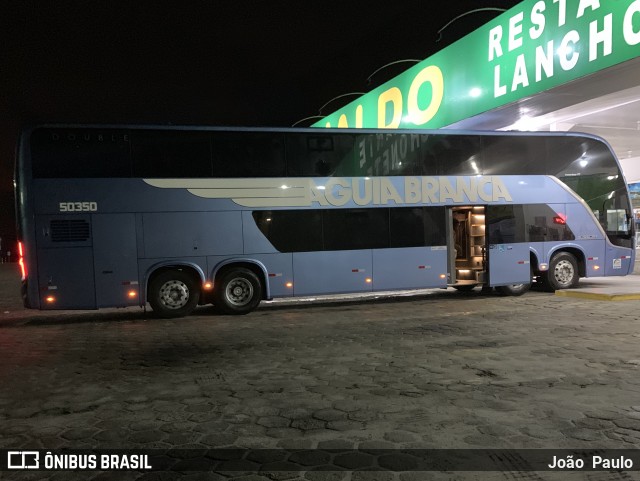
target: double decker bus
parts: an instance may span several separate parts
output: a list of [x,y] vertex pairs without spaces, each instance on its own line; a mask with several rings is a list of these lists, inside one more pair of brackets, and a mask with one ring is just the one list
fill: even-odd
[[534,279],[550,290],[576,287],[580,277],[627,275],[634,267],[634,226],[628,189],[617,161],[608,144],[593,136],[569,133],[532,133],[318,129],[258,129],[146,126],[45,125],[22,132],[15,170],[18,229],[25,307],[37,309],[90,309],[150,305],[160,317],[187,316],[198,304],[212,303],[225,314],[246,314],[264,299],[324,294],[453,287],[462,291],[489,285],[502,294],[523,294]]

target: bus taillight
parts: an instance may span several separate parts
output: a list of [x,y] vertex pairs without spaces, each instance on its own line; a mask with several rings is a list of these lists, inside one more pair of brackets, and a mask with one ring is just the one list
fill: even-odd
[[22,280],[25,280],[27,277],[27,270],[26,263],[24,259],[24,249],[23,245],[21,241],[19,241],[18,244],[18,252],[19,256],[18,258],[18,262],[21,272]]

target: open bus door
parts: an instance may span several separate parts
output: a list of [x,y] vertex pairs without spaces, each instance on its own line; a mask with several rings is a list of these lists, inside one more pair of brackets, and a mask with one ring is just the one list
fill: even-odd
[[489,286],[502,286],[518,284],[527,284],[531,282],[529,245],[525,241],[525,227],[522,215],[518,215],[517,209],[522,209],[522,206],[506,205],[488,205],[486,209],[486,222],[485,229],[487,241],[488,281]]

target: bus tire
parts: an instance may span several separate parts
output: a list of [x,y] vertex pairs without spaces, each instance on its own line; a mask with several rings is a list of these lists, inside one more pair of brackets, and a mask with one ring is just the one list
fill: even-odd
[[246,268],[237,267],[229,270],[223,273],[220,278],[214,284],[216,287],[214,291],[214,303],[217,309],[226,314],[241,315],[247,314],[256,308],[261,301],[262,291],[262,286],[259,278],[254,272]]
[[578,263],[574,255],[568,252],[563,251],[555,254],[550,261],[548,271],[542,276],[545,289],[552,292],[556,290],[574,288],[578,285],[579,277]]
[[200,296],[199,282],[196,281],[193,276],[182,270],[174,269],[162,272],[153,278],[149,286],[149,291],[148,300],[155,314],[162,318],[174,318],[186,316],[194,310],[198,303]]
[[520,296],[530,290],[531,284],[529,283],[521,283],[523,284],[518,284],[499,286],[495,287],[496,291],[499,295],[506,296]]

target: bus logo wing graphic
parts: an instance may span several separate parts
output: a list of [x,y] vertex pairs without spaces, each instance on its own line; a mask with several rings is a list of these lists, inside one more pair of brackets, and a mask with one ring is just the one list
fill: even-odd
[[243,178],[241,179],[143,179],[145,183],[154,187],[172,189],[183,189],[196,196],[211,199],[228,199],[239,205],[246,207],[306,207],[311,205],[311,189],[315,186],[310,178],[289,178],[285,179],[273,178]]

